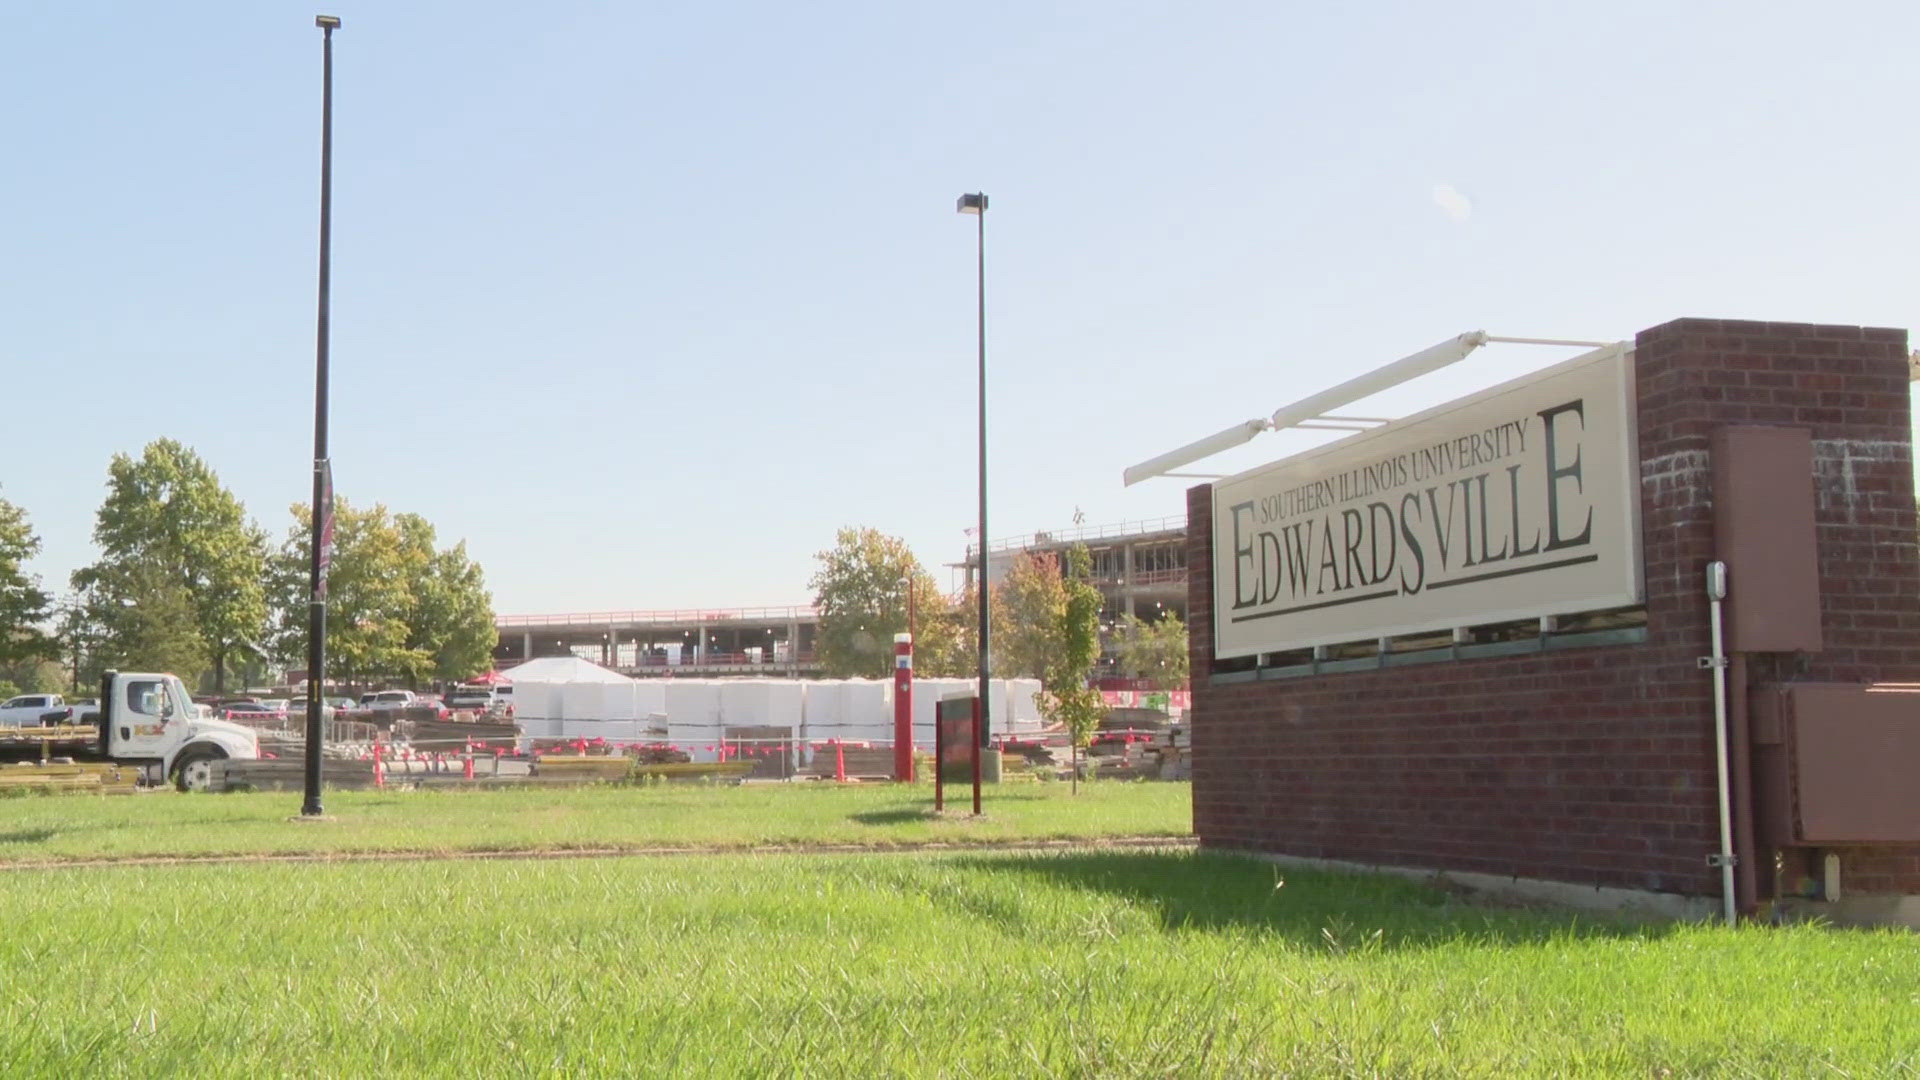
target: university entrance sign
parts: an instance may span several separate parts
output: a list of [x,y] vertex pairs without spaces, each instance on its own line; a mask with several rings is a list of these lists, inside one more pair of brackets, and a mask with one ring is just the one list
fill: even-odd
[[1643,600],[1631,354],[1624,346],[1609,346],[1557,366],[1218,482],[1212,488],[1215,657],[1225,659],[1306,647],[1635,604]]

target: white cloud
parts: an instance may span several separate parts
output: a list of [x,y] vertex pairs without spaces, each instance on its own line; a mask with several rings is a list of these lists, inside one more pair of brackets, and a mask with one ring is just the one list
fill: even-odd
[[1462,193],[1450,184],[1442,183],[1433,187],[1432,198],[1435,205],[1452,220],[1463,223],[1473,215],[1473,203]]

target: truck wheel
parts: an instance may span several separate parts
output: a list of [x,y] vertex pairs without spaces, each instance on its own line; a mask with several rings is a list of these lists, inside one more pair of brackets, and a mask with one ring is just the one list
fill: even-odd
[[211,791],[214,773],[214,762],[227,757],[225,753],[214,747],[199,747],[184,751],[176,763],[174,778],[177,789],[182,792]]

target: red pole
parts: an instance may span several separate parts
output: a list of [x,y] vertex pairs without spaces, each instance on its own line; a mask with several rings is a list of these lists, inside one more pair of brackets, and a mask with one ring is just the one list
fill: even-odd
[[934,773],[935,810],[937,814],[944,810],[944,777],[943,773],[945,744],[944,717],[936,712],[935,724]]
[[833,739],[835,751],[835,776],[836,782],[845,783],[847,779],[845,768],[843,742],[838,738]]
[[895,662],[894,685],[895,714],[894,721],[894,769],[896,782],[909,782],[913,780],[912,746],[912,634],[896,634],[894,641]]
[[376,789],[384,789],[384,771],[382,761],[382,743],[376,738],[373,744],[373,778]]

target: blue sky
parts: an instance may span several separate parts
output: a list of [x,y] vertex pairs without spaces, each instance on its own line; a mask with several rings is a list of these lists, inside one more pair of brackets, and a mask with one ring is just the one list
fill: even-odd
[[[1463,331],[1610,339],[1682,315],[1915,325],[1915,4],[1241,4],[336,4],[336,104],[333,458],[341,494],[423,514],[484,562],[500,612],[803,603],[813,555],[846,523],[903,535],[929,565],[957,560],[975,515],[974,223],[952,211],[961,191],[987,191],[991,533],[1181,514],[1181,481],[1120,486],[1122,467]],[[320,44],[311,9],[240,3],[40,5],[13,11],[1,42],[0,333],[10,418],[0,494],[26,508],[46,545],[34,568],[55,586],[84,561],[110,455],[168,435],[195,447],[277,537],[310,482]],[[1569,354],[1506,346],[1397,392],[1369,411],[1408,411]],[[1210,464],[1236,471],[1307,443],[1273,434]]]

